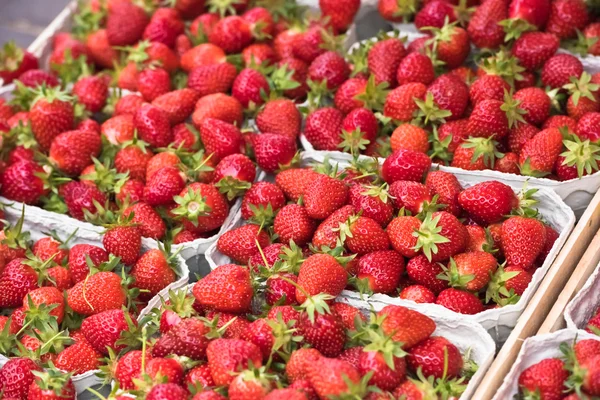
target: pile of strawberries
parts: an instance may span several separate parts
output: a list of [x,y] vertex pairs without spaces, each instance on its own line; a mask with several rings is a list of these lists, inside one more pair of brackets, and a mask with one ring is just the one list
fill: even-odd
[[455,345],[445,338],[434,334],[436,323],[430,318],[418,312],[399,306],[390,306],[369,313],[342,302],[333,302],[333,297],[324,294],[308,295],[298,308],[280,302],[257,309],[251,305],[260,303],[262,289],[255,289],[248,268],[230,264],[220,266],[191,287],[191,294],[184,290],[170,293],[169,299],[148,318],[148,329],[137,348],[122,351],[111,370],[119,391],[150,399],[186,399],[191,394],[194,400],[305,399],[324,399],[348,396],[359,399],[394,399],[419,395],[429,399],[459,397],[477,368],[467,352],[463,355]]
[[563,343],[559,346],[563,356],[559,358],[551,358],[545,359],[525,369],[518,378],[520,396],[526,398],[531,397],[544,399],[556,399],[573,400],[593,398],[600,395],[600,389],[597,383],[597,377],[600,359],[600,341],[592,339],[586,339],[573,344]]
[[342,171],[336,167],[319,165],[315,169],[307,168],[290,169],[276,174],[275,183],[261,182],[254,184],[245,195],[242,204],[242,217],[250,223],[222,234],[216,245],[218,250],[239,264],[248,265],[259,280],[266,280],[267,304],[273,304],[285,293],[285,304],[293,305],[302,303],[308,294],[326,293],[337,297],[347,286],[367,294],[379,293],[423,303],[436,303],[458,313],[476,314],[488,309],[516,303],[527,288],[535,272],[543,263],[559,235],[552,227],[544,223],[535,210],[534,189],[516,195],[509,186],[497,181],[484,182],[464,189],[453,174],[441,171],[429,171],[431,161],[425,154],[409,150],[401,150],[388,157],[379,170],[377,163],[365,162],[354,164]]
[[420,5],[417,1],[398,2],[394,0],[379,0],[378,5],[381,16],[391,22],[404,22],[413,21],[417,29],[426,30],[428,26],[442,25],[447,17],[450,22],[458,22],[465,27],[473,44],[479,48],[495,49],[506,44],[510,44],[510,40],[526,32],[536,31],[552,34],[565,48],[582,55],[600,55],[600,23],[596,6],[581,0],[499,0],[490,2],[486,1],[450,1],[436,0],[424,2],[420,10],[416,11]]
[[[308,64],[328,47],[339,48],[342,37],[335,36],[350,25],[356,10],[345,17],[335,11],[335,4],[326,18],[308,18],[305,9],[292,2],[266,8],[235,1],[196,1],[175,1],[172,6],[159,7],[159,2],[117,1],[83,3],[75,18],[72,33],[58,33],[54,38],[49,71],[37,69],[27,61],[32,55],[9,46],[0,58],[6,82],[16,79],[12,100],[0,102],[0,130],[2,134],[2,153],[0,157],[1,196],[104,226],[138,226],[144,237],[171,241],[176,244],[214,236],[223,224],[236,197],[243,193],[256,178],[256,165],[269,172],[294,161],[302,117],[294,101],[306,97]],[[261,135],[241,128],[254,118]],[[323,1],[324,13],[331,2]],[[299,21],[306,23],[299,31]]]
[[[316,150],[339,150],[355,155],[384,156],[401,149],[415,150],[430,156],[434,162],[467,170],[490,170],[566,181],[598,171],[600,128],[599,75],[585,72],[581,60],[570,54],[557,54],[560,38],[553,32],[530,31],[514,33],[505,44],[503,26],[493,18],[494,10],[509,6],[502,0],[486,1],[475,11],[467,27],[462,27],[452,5],[442,0],[429,1],[414,21],[425,35],[406,44],[395,34],[383,34],[376,39],[363,42],[346,57],[346,62],[332,54],[317,59],[328,57],[327,91],[310,91],[304,136]],[[500,43],[485,36],[494,32],[495,26],[500,32]],[[554,1],[552,5],[578,3],[580,0]],[[470,57],[472,43],[483,49]],[[527,2],[514,0],[512,9]]]
[[[103,247],[89,244],[68,244],[77,232],[64,241],[54,233],[34,241],[30,240],[29,233],[23,231],[23,217],[13,226],[7,225],[0,233],[0,306],[3,312],[0,318],[0,354],[11,358],[0,371],[0,385],[6,398],[31,399],[47,399],[48,394],[39,395],[40,391],[56,390],[53,381],[65,383],[67,392],[74,395],[72,385],[68,383],[71,376],[98,369],[106,362],[102,359],[109,354],[106,344],[119,338],[121,331],[127,330],[131,335],[122,337],[124,344],[134,339],[137,326],[135,317],[148,301],[162,290],[178,280],[179,265],[176,258],[163,249],[150,249],[142,253],[139,246],[109,232],[103,239]],[[51,366],[47,372],[50,376],[38,376],[40,381],[33,386],[34,375],[27,382],[21,381],[23,370],[41,371],[41,366]],[[63,370],[67,375],[58,373],[57,369]],[[132,258],[120,258],[118,254]],[[99,334],[104,329],[106,334]]]

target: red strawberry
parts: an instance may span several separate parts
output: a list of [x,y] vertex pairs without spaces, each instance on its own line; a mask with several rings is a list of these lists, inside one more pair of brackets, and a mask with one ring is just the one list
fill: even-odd
[[406,287],[399,293],[398,297],[402,299],[407,300],[413,301],[417,303],[434,303],[436,297],[434,293],[429,289],[424,286],[420,285],[412,285]]
[[195,360],[203,359],[206,354],[206,348],[209,342],[206,336],[209,332],[209,328],[201,320],[194,318],[184,318],[179,323],[158,339],[152,350],[153,357],[164,357],[168,355],[173,354],[180,356],[185,356]]
[[347,80],[350,74],[350,69],[347,62],[337,53],[333,51],[327,51],[314,59],[310,65],[308,72],[308,75],[311,80],[315,82],[322,82],[326,81],[327,88],[331,90],[338,88],[341,85]]
[[381,325],[385,335],[392,335],[392,339],[397,342],[401,342],[404,349],[409,349],[426,339],[429,338],[436,328],[435,322],[430,318],[425,315],[413,310],[401,306],[389,305],[378,312],[378,316],[386,316]]
[[463,361],[462,356],[458,348],[446,339],[439,336],[433,336],[423,341],[410,349],[408,357],[408,365],[414,372],[420,368],[423,376],[432,377],[443,379],[448,378],[450,379],[459,377],[463,366]]
[[501,45],[504,41],[504,32],[503,27],[498,23],[508,18],[508,11],[504,0],[493,0],[489,1],[484,1],[476,10],[472,16],[468,26],[468,31],[471,41],[479,48],[489,48],[494,49]]
[[346,221],[344,225],[340,225],[340,238],[342,243],[353,253],[360,255],[364,255],[376,251],[388,250],[390,243],[387,234],[376,221],[370,218],[361,216],[352,216]]
[[33,268],[23,263],[26,259],[16,258],[7,264],[0,275],[0,288],[2,288],[0,299],[0,305],[5,308],[13,308],[23,305],[23,299],[27,293],[38,287],[38,275]]
[[322,108],[309,114],[306,120],[304,133],[308,141],[313,145],[316,150],[337,150],[339,145],[342,141],[341,135],[344,116],[342,112],[334,108]]
[[296,204],[292,204],[282,207],[275,218],[273,227],[274,231],[279,237],[281,243],[287,244],[292,241],[299,246],[303,246],[310,242],[316,227],[316,222],[308,214],[305,208]]
[[241,263],[246,264],[251,257],[259,251],[259,247],[264,248],[270,244],[270,240],[268,234],[257,225],[252,224],[248,224],[225,233],[219,237],[217,244],[217,249],[222,253],[231,258],[235,261]]
[[357,278],[361,280],[366,279],[369,288],[372,292],[377,293],[392,294],[397,288],[404,270],[404,259],[400,254],[394,251],[377,251],[368,254],[360,258]]
[[117,352],[125,348],[125,345],[117,345],[116,342],[120,339],[122,331],[126,331],[130,329],[130,324],[138,324],[130,315],[126,316],[123,310],[108,310],[103,312],[93,315],[84,319],[81,328],[86,340],[98,351],[104,354],[108,354],[110,348]]
[[235,374],[247,368],[251,362],[255,368],[259,368],[262,364],[262,355],[259,348],[253,344],[242,340],[228,339],[217,339],[210,342],[207,348],[207,358],[213,380],[217,386],[228,385],[233,381]]
[[559,46],[559,40],[554,34],[541,32],[527,32],[517,39],[514,44],[512,49],[512,53],[518,60],[520,65],[526,68],[530,71],[535,71],[541,68],[547,60],[555,54]]
[[250,28],[250,24],[241,17],[237,16],[229,16],[222,19],[215,24],[209,37],[211,43],[221,48],[228,54],[239,53],[253,41],[252,34]]
[[102,143],[99,135],[96,132],[75,130],[61,133],[54,139],[50,147],[49,154],[50,160],[63,172],[68,175],[73,176],[79,175],[90,163],[91,157],[96,157],[100,154]]
[[212,154],[216,162],[229,155],[242,152],[243,144],[243,139],[241,133],[238,128],[231,124],[217,119],[207,118],[202,123],[200,131],[200,137],[204,145],[207,154]]
[[[360,373],[349,363],[343,360],[321,357],[308,366],[308,378],[311,384],[320,398],[330,398],[336,396],[352,393],[357,397],[361,398],[366,394],[360,390]],[[350,385],[353,385],[352,390]]]
[[194,110],[196,102],[200,97],[199,93],[192,89],[184,88],[185,89],[176,90],[163,94],[155,98],[152,102],[152,104],[165,112],[171,125],[173,126],[185,122]]
[[314,254],[306,259],[302,265],[298,277],[298,286],[303,289],[296,288],[296,299],[301,303],[307,300],[306,294],[312,296],[321,293],[325,293],[335,297],[340,294],[346,285],[347,279],[347,274],[344,268],[333,256],[326,254]]
[[119,2],[110,8],[106,23],[107,35],[109,43],[113,46],[122,46],[133,45],[141,39],[145,29],[149,22],[148,16],[142,8],[128,2]]
[[236,197],[244,193],[251,185],[254,181],[256,176],[256,166],[248,157],[242,154],[231,154],[219,161],[214,171],[213,181],[219,189],[221,193],[226,194],[228,199],[232,200]]
[[295,138],[290,137],[277,134],[267,133],[263,133],[252,137],[253,148],[257,164],[263,170],[269,172],[274,172],[290,166],[294,161],[297,152],[297,148]]
[[196,109],[192,115],[192,119],[195,127],[199,130],[205,119],[212,118],[240,126],[243,119],[243,108],[238,100],[230,96],[220,93],[216,93],[216,94],[204,96],[196,104]]
[[390,38],[379,41],[372,46],[368,53],[368,67],[370,72],[375,76],[375,80],[377,84],[387,82],[390,87],[395,87],[397,83],[396,75],[400,64],[406,53],[403,42],[397,38]]
[[169,285],[173,283],[177,280],[177,276],[175,272],[175,262],[171,257],[167,257],[163,251],[156,249],[151,249],[142,255],[137,261],[129,273],[134,279],[133,287],[140,289],[141,293],[140,298],[143,300],[152,298]]
[[276,184],[284,192],[285,196],[296,203],[300,197],[304,195],[307,188],[312,185],[313,181],[319,177],[319,175],[311,169],[294,168],[294,169],[285,170],[276,175]]
[[141,235],[139,229],[135,226],[122,225],[120,226],[110,227],[105,233],[102,240],[104,248],[111,254],[120,258],[123,263],[129,266],[133,265],[137,261],[141,247]]
[[29,116],[32,131],[37,141],[43,149],[49,149],[52,142],[56,136],[63,132],[71,130],[74,124],[74,110],[71,102],[71,98],[65,95],[65,93],[54,89],[47,89],[41,92],[39,97],[33,101]]
[[109,258],[105,250],[99,247],[87,244],[76,244],[70,249],[68,261],[68,265],[74,284],[85,279],[89,272],[89,267],[87,264],[87,258],[91,261],[92,265],[98,266],[102,263],[107,262]]
[[581,30],[588,24],[588,12],[585,2],[578,0],[559,0],[551,2],[551,9],[546,28],[546,32],[554,34],[560,39],[568,39],[576,36],[576,31]]
[[353,22],[356,15],[360,7],[360,0],[346,0],[342,1],[330,0],[319,0],[319,6],[323,15],[324,16],[330,18],[330,22],[336,31],[344,32]]
[[313,348],[299,348],[291,353],[289,360],[285,367],[287,376],[290,381],[293,382],[306,378],[309,365],[318,359],[323,356],[319,351]]
[[320,248],[324,246],[331,248],[335,248],[339,235],[339,225],[347,221],[349,217],[355,214],[354,206],[348,205],[338,209],[334,212],[319,225],[313,236],[312,244],[317,248]]
[[90,275],[85,279],[75,284],[72,288],[67,291],[67,301],[70,308],[77,313],[85,315],[93,315],[108,310],[119,309],[126,304],[126,296],[124,290],[121,285],[121,278],[116,274],[112,272],[101,272]]
[[300,132],[301,124],[301,115],[296,106],[291,100],[283,99],[275,99],[267,102],[259,112],[256,117],[256,122],[257,126],[262,133],[267,133],[283,135],[295,140]]
[[529,367],[522,372],[519,377],[519,387],[521,392],[537,393],[545,399],[558,399],[564,397],[565,386],[568,376],[568,372],[566,369],[563,361],[557,358],[549,358]]
[[504,98],[504,93],[510,89],[510,87],[508,83],[498,75],[487,75],[487,74],[477,78],[470,87],[470,91],[469,93],[471,102],[475,105],[484,100],[493,100],[502,101]]
[[411,83],[421,83],[427,85],[429,85],[435,78],[434,68],[431,59],[425,55],[420,53],[415,52],[409,54],[403,58],[399,65],[396,78],[399,85],[403,85]]
[[225,196],[223,196],[215,186],[201,183],[192,183],[179,194],[174,200],[179,206],[171,211],[175,216],[183,222],[185,228],[194,233],[206,233],[221,227],[228,215],[229,211],[229,205]]
[[462,192],[462,188],[455,175],[442,171],[431,171],[426,178],[425,185],[431,189],[434,194],[438,196],[438,204],[444,204],[447,206],[445,210],[455,215],[459,215],[461,208],[458,198],[460,193]]
[[448,120],[453,120],[460,119],[465,112],[469,101],[469,90],[466,84],[458,78],[448,74],[439,76],[429,87],[427,91],[433,95],[433,99],[440,109],[448,111],[452,114],[445,118]]
[[[349,196],[350,202],[357,213],[362,211],[362,216],[371,218],[384,227],[390,222],[393,216],[394,207],[393,207],[395,195],[386,191],[385,187],[370,186],[364,185],[355,185],[350,188]],[[392,196],[391,200],[388,195]]]
[[83,104],[87,110],[93,113],[100,112],[105,105],[108,95],[108,86],[104,78],[100,76],[91,76],[87,77],[84,77],[78,80],[73,86],[72,93],[77,96],[79,103]]
[[28,392],[30,387],[34,382],[36,378],[32,371],[38,372],[42,370],[40,366],[30,359],[26,358],[13,358],[6,361],[6,362],[0,370],[0,381],[2,384],[3,397],[7,399],[11,398],[16,399],[24,399],[28,398]]
[[521,151],[519,158],[519,162],[521,166],[521,172],[523,175],[536,176],[542,176],[546,175],[552,171],[554,164],[562,149],[562,135],[558,128],[550,128],[541,131],[525,143]]
[[508,144],[511,151],[519,155],[524,145],[527,141],[535,136],[540,130],[534,126],[526,123],[517,123],[513,128],[509,130],[508,139]]
[[217,93],[226,93],[230,90],[237,75],[237,72],[234,66],[229,63],[225,62],[217,64],[200,66],[190,71],[188,78],[188,87],[197,91],[201,97],[207,95]]
[[76,396],[76,391],[70,376],[54,369],[50,369],[48,372],[38,373],[35,380],[29,387],[27,398],[32,400],[37,399],[52,400],[57,399],[74,400]]
[[437,277],[444,272],[440,263],[430,262],[424,255],[420,255],[409,260],[406,266],[406,270],[408,275],[411,280],[427,288],[435,293],[439,293],[448,287],[448,282]]
[[34,205],[38,203],[42,197],[48,193],[48,189],[44,188],[44,182],[37,174],[45,173],[41,166],[32,161],[22,160],[11,164],[4,170],[0,176],[0,194],[10,200],[22,202],[26,204]]
[[532,267],[536,259],[544,248],[545,238],[545,229],[543,224],[539,221],[533,218],[528,218],[516,216],[510,218],[503,223],[501,236],[502,242],[502,247],[506,257],[507,262],[509,266],[517,266],[527,270]]
[[388,95],[384,107],[384,115],[398,121],[404,122],[408,122],[412,120],[415,112],[419,111],[419,108],[415,102],[415,99],[423,100],[425,97],[427,89],[425,85],[421,83],[406,83],[393,90]]
[[472,252],[460,253],[451,258],[448,267],[445,271],[444,276],[452,287],[461,288],[474,292],[477,292],[487,286],[491,277],[496,271],[498,263],[493,255],[484,251],[474,251]]
[[385,161],[382,167],[381,174],[384,180],[390,184],[399,180],[420,181],[431,166],[431,160],[426,154],[409,150],[398,150],[388,157]]
[[30,310],[30,306],[36,307],[43,304],[56,306],[50,311],[50,315],[56,317],[56,321],[59,325],[62,322],[64,314],[64,300],[63,293],[55,287],[40,287],[42,288],[37,288],[30,291],[24,296],[23,303],[23,307],[24,311]]
[[510,214],[511,211],[518,206],[518,199],[510,186],[497,181],[489,181],[477,184],[461,192],[458,198],[461,207],[468,213],[470,218],[485,226],[502,220],[505,215]]
[[282,191],[274,184],[267,182],[257,182],[245,193],[241,207],[242,216],[245,220],[254,219],[260,219],[263,214],[268,212],[268,208],[270,204],[272,213],[264,216],[271,219],[276,212],[285,205],[285,197]]
[[6,43],[0,51],[0,77],[4,82],[6,84],[10,84],[13,80],[18,78],[28,70],[37,69],[39,65],[37,58],[32,54],[18,47],[14,41],[11,41]]
[[338,209],[347,203],[348,199],[348,189],[344,182],[330,177],[326,175],[319,175],[316,179],[306,190],[304,194],[304,202],[308,215],[312,218],[322,220],[326,218]]
[[166,147],[172,142],[173,136],[168,116],[164,111],[157,107],[149,104],[143,104],[137,111],[134,117],[134,124],[138,132],[140,139],[154,147]]
[[439,0],[434,0],[424,5],[424,6],[415,16],[415,26],[420,30],[425,27],[443,28],[446,18],[448,18],[448,22],[452,23],[456,21],[456,14],[451,3],[447,3]]
[[251,301],[253,294],[249,271],[245,268],[230,264],[221,266],[210,272],[207,276],[196,283],[192,289],[195,299],[204,307],[218,311],[238,313],[249,310]]
[[442,291],[438,296],[436,300],[436,304],[441,305],[448,309],[457,313],[464,314],[473,315],[484,311],[484,307],[478,297],[470,292],[460,290],[451,288]]
[[543,84],[552,88],[560,88],[565,85],[570,83],[572,77],[579,79],[583,72],[583,66],[580,60],[575,56],[568,54],[557,54],[550,58],[543,66],[541,76]]
[[232,96],[240,102],[244,108],[246,108],[263,105],[264,101],[263,96],[270,94],[270,88],[268,82],[262,74],[254,69],[246,68],[239,73],[233,83],[232,92]]

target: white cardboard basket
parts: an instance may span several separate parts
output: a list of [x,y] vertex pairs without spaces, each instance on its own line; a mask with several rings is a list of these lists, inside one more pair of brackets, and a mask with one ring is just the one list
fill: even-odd
[[591,339],[600,341],[599,337],[580,330],[570,329],[564,329],[548,334],[531,337],[525,340],[517,358],[502,385],[498,390],[492,400],[500,400],[513,399],[518,393],[518,379],[520,375],[525,369],[546,359],[561,357],[562,354],[559,348],[561,343],[566,343],[571,344],[575,341],[578,342],[585,339]]
[[[69,243],[72,245],[85,243],[103,247],[101,234],[97,232],[81,229],[68,221],[63,221],[47,214],[53,214],[47,212],[39,213],[37,208],[28,207],[25,211],[25,217],[23,225],[23,232],[29,232],[30,238],[34,241],[46,236],[45,232],[55,231],[62,239],[66,239],[77,229],[73,238]],[[189,269],[184,259],[180,255],[177,258],[179,268],[177,272],[179,279],[160,291],[155,297],[167,295],[169,290],[173,290],[181,288],[187,285],[189,280]],[[75,375],[72,379],[78,393],[82,393],[87,388],[100,384],[101,380],[95,375],[98,371],[89,371],[83,374]],[[5,208],[5,218],[13,225],[21,216],[22,210],[15,205]],[[147,243],[143,243],[142,248],[142,253],[157,246],[147,246]],[[140,311],[140,316],[148,312],[148,306]],[[6,360],[6,357],[0,355],[0,360]],[[152,300],[148,304],[152,304]]]
[[596,311],[600,306],[600,265],[598,265],[592,275],[587,280],[581,289],[568,304],[565,310],[564,316],[568,328],[573,329],[586,329],[588,322],[594,315]]
[[[495,343],[486,331],[478,324],[471,321],[456,319],[446,313],[440,313],[435,310],[432,312],[426,307],[414,303],[408,307],[432,318],[436,324],[436,329],[432,335],[443,336],[459,348],[463,355],[469,348],[471,352],[471,359],[475,361],[479,367],[477,371],[470,381],[466,390],[461,397],[461,399],[469,399],[476,389],[493,360],[495,352]],[[375,301],[366,302],[356,298],[343,295],[337,298],[338,301],[349,304],[360,309],[364,313],[368,313],[371,309],[378,311],[385,307],[387,304]],[[149,304],[146,310],[151,309],[151,307],[160,308],[162,304],[160,297],[155,297]],[[187,286],[190,293],[194,284]],[[168,300],[168,295],[163,299]]]
[[[552,226],[559,233],[559,237],[547,257],[543,265],[537,269],[530,284],[521,297],[520,301],[514,305],[509,305],[499,309],[489,309],[475,315],[466,315],[455,313],[440,305],[432,304],[426,304],[427,309],[436,310],[440,313],[450,313],[457,319],[467,320],[479,323],[486,329],[498,344],[503,343],[516,325],[518,319],[549,269],[573,228],[575,223],[575,217],[572,210],[561,200],[557,194],[550,190],[542,188],[535,194],[539,202],[536,206],[546,222]],[[205,255],[212,270],[219,265],[230,263],[230,259],[218,251],[216,241],[207,251]],[[379,294],[367,297],[369,301],[374,301],[389,304],[395,304],[409,307],[416,303],[395,297]],[[459,176],[458,179],[463,188],[467,188],[487,179],[476,180],[468,179]],[[304,153],[302,158],[303,164],[309,164],[314,161],[321,161],[311,153]],[[232,227],[238,227],[244,224],[239,210]],[[358,293],[346,292],[349,297],[359,298]],[[517,191],[522,189],[522,185],[512,184],[513,189]],[[339,162],[340,167],[344,167],[345,163]]]

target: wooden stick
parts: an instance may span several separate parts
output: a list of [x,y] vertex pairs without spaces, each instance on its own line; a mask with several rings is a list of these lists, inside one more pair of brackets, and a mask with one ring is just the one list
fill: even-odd
[[589,244],[600,228],[600,192],[598,192],[576,226],[525,310],[519,319],[516,326],[495,359],[472,399],[477,400],[490,400],[502,383],[518,354],[524,339],[536,334],[552,307],[555,300],[563,289],[582,256],[587,249]]

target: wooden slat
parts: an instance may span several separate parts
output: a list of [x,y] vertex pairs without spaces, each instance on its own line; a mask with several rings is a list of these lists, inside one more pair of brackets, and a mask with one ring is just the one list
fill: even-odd
[[[511,334],[497,356],[472,399],[477,400],[491,400],[513,364],[521,347],[523,340],[536,334],[546,319],[556,300],[566,287],[571,275],[588,249],[588,246],[600,228],[600,192],[598,192],[576,226],[525,310]],[[575,289],[580,282],[572,283]],[[592,263],[593,259],[591,256],[588,263]]]

